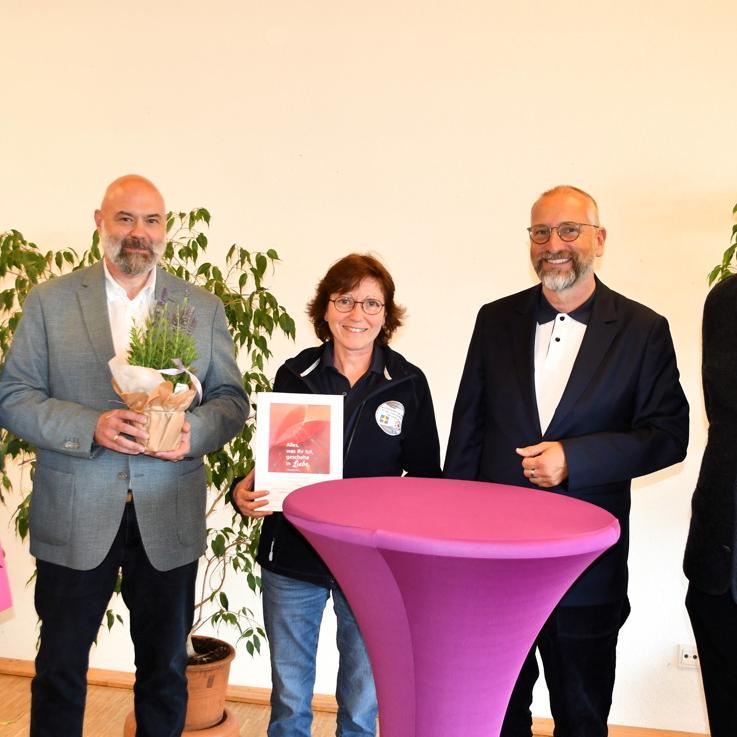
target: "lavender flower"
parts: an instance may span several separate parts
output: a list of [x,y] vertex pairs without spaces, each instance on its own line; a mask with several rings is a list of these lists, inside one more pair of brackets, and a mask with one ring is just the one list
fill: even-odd
[[166,290],[162,290],[162,295],[153,307],[151,314],[141,330],[135,326],[131,329],[128,362],[132,365],[137,365],[157,369],[167,369],[175,366],[174,359],[179,359],[185,368],[189,368],[197,356],[193,333],[196,323],[194,308],[190,306],[186,296],[181,304],[172,307],[166,300]]

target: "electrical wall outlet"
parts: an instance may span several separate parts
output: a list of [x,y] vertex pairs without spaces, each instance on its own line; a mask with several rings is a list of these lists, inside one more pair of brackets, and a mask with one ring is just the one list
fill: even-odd
[[695,645],[689,644],[678,644],[678,666],[682,668],[699,668],[699,656]]

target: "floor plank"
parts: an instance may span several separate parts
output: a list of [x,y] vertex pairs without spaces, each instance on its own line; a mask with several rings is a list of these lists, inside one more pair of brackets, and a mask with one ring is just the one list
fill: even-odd
[[[87,707],[85,712],[84,737],[122,737],[125,717],[133,706],[133,695],[130,689],[90,685],[88,689]],[[27,737],[29,728],[30,678],[0,674],[0,737]],[[269,707],[239,702],[228,702],[228,707],[239,719],[241,737],[258,737],[265,734],[269,716]],[[333,737],[335,733],[336,715],[317,711],[313,725],[313,737]]]

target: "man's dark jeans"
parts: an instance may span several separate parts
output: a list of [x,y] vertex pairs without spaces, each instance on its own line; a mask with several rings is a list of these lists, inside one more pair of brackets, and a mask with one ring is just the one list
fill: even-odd
[[[32,682],[31,737],[81,737],[86,693],[86,676],[91,645],[96,638],[116,582],[118,571],[122,571],[122,595],[130,613],[130,630],[135,649],[136,681],[134,694],[138,737],[180,737],[183,728],[187,705],[186,662],[186,639],[192,624],[197,561],[165,572],[154,569],[147,558],[140,536],[133,504],[128,502],[115,540],[105,560],[93,570],[81,571],[38,560],[35,599],[36,610],[41,621],[40,645],[36,661],[36,676]],[[122,725],[111,727],[110,733],[122,730]]]

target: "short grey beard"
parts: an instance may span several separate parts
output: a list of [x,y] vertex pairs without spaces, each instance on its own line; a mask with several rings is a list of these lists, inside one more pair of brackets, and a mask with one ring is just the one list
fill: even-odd
[[544,271],[544,268],[547,263],[542,255],[535,264],[535,270],[539,277],[543,286],[547,289],[554,292],[563,291],[572,287],[577,281],[591,272],[593,268],[593,259],[587,263],[583,262],[577,253],[571,252],[572,264],[572,268],[566,272],[561,271],[557,269]]
[[117,240],[110,236],[103,228],[100,234],[100,243],[104,253],[121,272],[130,276],[139,276],[150,272],[157,264],[163,252],[164,244],[152,244],[149,253],[145,255],[137,254],[123,254],[122,248],[126,239]]
[[554,292],[563,291],[573,286],[579,278],[579,274],[572,270],[567,273],[557,272],[546,272],[541,275],[541,281],[544,287],[549,290]]

